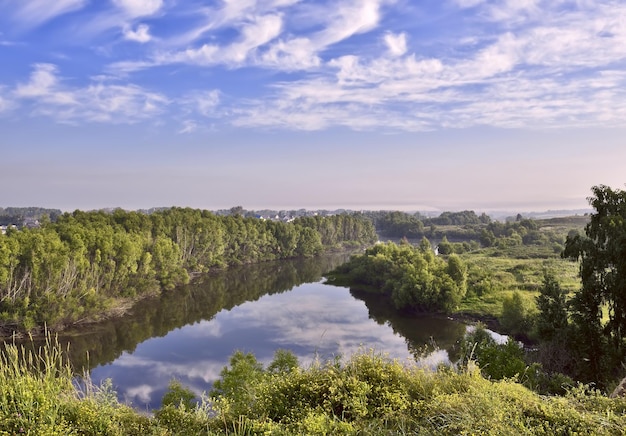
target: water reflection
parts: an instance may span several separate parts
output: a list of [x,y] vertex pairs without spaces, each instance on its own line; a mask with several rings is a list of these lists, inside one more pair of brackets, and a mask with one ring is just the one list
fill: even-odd
[[385,296],[366,292],[356,289],[351,289],[350,293],[356,298],[364,301],[369,311],[369,316],[380,325],[389,325],[393,331],[403,337],[410,352],[418,359],[422,359],[424,354],[438,350],[445,350],[451,361],[456,361],[458,357],[457,341],[466,333],[466,325],[456,322],[442,315],[420,315],[400,313],[396,310],[390,298]]
[[[354,298],[346,288],[332,287],[318,282],[301,285],[287,293],[267,295],[229,310],[223,310],[212,319],[177,329],[164,337],[151,339],[139,345],[133,353],[125,353],[113,363],[95,368],[92,372],[93,381],[112,378],[121,398],[140,408],[150,409],[158,406],[170,380],[175,378],[199,394],[209,388],[236,349],[254,353],[259,361],[265,364],[270,362],[276,349],[287,348],[297,355],[301,364],[308,365],[316,358],[325,359],[340,355],[346,356],[369,349],[385,353],[394,358],[414,360],[414,351],[407,346],[407,340],[387,323],[380,324],[372,321],[364,301]],[[448,359],[446,350],[438,350],[427,357],[423,364],[434,365]],[[423,328],[421,319],[413,328]],[[459,324],[460,332],[465,328]]]
[[287,291],[300,284],[319,281],[325,273],[348,260],[350,253],[337,253],[317,258],[290,260],[235,267],[196,278],[191,284],[163,294],[158,298],[146,299],[137,304],[128,316],[66,332],[59,338],[63,344],[70,343],[70,359],[77,370],[82,368],[89,369],[115,360],[125,352],[133,352],[137,345],[150,338],[168,335],[172,331],[187,325],[210,319],[223,309],[230,309],[247,301],[254,301],[267,294],[273,294]]
[[[192,284],[154,299],[142,301],[129,316],[93,326],[87,331],[69,332],[60,342],[70,342],[71,358],[76,368],[88,368],[95,384],[110,377],[121,399],[140,409],[150,410],[159,407],[161,397],[174,377],[199,394],[209,389],[235,350],[252,351],[262,363],[269,364],[276,349],[285,348],[295,353],[304,366],[316,358],[325,359],[371,349],[399,359],[421,359],[422,364],[432,367],[454,355],[454,344],[465,332],[465,325],[443,318],[401,316],[395,313],[389,301],[379,296],[322,284],[322,275],[346,261],[350,255],[340,254],[314,259],[277,262],[239,267],[197,278]],[[428,348],[424,354],[425,344],[436,343],[439,348]]]

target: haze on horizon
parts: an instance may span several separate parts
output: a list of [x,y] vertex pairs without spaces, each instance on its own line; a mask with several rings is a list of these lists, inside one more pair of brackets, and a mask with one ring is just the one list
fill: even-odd
[[240,205],[246,209],[348,209],[517,211],[521,212],[586,208],[591,186],[603,184],[622,190],[626,181],[626,6],[622,1],[530,0],[445,0],[434,2],[399,0],[216,0],[212,1],[142,0],[0,0],[0,206],[40,206],[65,210],[119,207],[130,209],[177,206],[215,210]]

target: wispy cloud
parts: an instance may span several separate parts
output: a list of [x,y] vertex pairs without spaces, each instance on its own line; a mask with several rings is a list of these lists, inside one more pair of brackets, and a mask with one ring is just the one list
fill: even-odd
[[13,106],[10,99],[5,96],[5,89],[2,87],[0,87],[0,114],[6,111],[7,111]]
[[198,113],[204,116],[215,116],[215,111],[220,102],[220,91],[216,89],[212,90],[204,91],[195,91],[181,100],[180,104],[187,108],[188,112]]
[[24,27],[35,27],[50,20],[61,15],[81,9],[86,5],[87,0],[57,0],[53,1],[45,0],[20,0],[20,5],[15,11],[14,18],[20,22]]
[[114,4],[130,18],[135,18],[153,15],[159,11],[163,6],[163,0],[112,0]]
[[293,36],[278,40],[259,59],[261,65],[281,70],[305,70],[318,67],[321,62],[320,53],[332,45],[358,34],[368,32],[377,27],[381,18],[381,13],[380,9],[385,0],[351,0],[346,2],[328,4],[310,8],[307,13],[315,21],[319,22],[322,28],[308,36]]
[[[389,32],[384,36],[387,47],[395,57],[345,55],[331,60],[312,77],[274,85],[274,95],[239,109],[235,122],[239,125],[287,127],[307,130],[342,125],[357,129],[393,129],[424,130],[481,125],[505,127],[567,127],[579,125],[624,126],[626,77],[616,65],[624,65],[626,53],[625,27],[617,25],[626,18],[626,7],[611,5],[596,6],[591,17],[588,10],[554,10],[540,23],[520,29],[515,33],[506,31],[467,57],[419,58],[416,53],[399,54],[408,51],[402,38]],[[538,1],[519,2],[500,2],[499,8],[534,10]],[[480,7],[482,3],[472,1],[471,6]],[[491,21],[493,14],[485,17]]]
[[[170,44],[180,45],[189,44],[203,37],[207,32],[227,26],[237,31],[238,37],[230,44],[207,43],[174,51],[160,51],[143,60],[115,62],[111,67],[112,71],[130,72],[142,69],[176,63],[182,63],[205,66],[224,64],[230,67],[241,66],[257,66],[287,71],[314,68],[320,65],[319,53],[332,45],[358,34],[368,32],[377,27],[381,18],[380,8],[387,1],[383,0],[350,0],[342,2],[308,6],[305,15],[322,28],[306,36],[301,36],[296,33],[283,34],[286,29],[282,11],[284,7],[293,6],[296,2],[287,0],[262,2],[246,1],[230,1],[204,24],[191,30],[180,36],[168,39]],[[394,40],[397,49],[402,48],[396,44],[402,44],[402,36],[398,36],[399,40]],[[212,9],[204,10],[208,17]]]
[[198,125],[196,121],[192,120],[184,120],[182,124],[182,128],[178,130],[178,133],[183,134],[187,134],[195,132],[198,128]]
[[[316,130],[342,125],[354,129],[425,130],[482,125],[509,127],[624,126],[624,98],[626,62],[626,5],[616,1],[532,0],[449,0],[440,7],[458,22],[471,22],[471,26],[442,31],[441,36],[425,44],[414,23],[397,19],[404,3],[391,0],[344,0],[320,2],[301,0],[223,0],[212,6],[154,0],[115,0],[93,19],[86,19],[84,26],[105,34],[104,29],[116,29],[114,45],[129,41],[141,43],[127,46],[128,57],[121,59],[108,51],[113,61],[104,67],[109,74],[117,74],[118,80],[84,79],[82,87],[70,86],[51,64],[37,64],[28,81],[22,81],[9,95],[22,102],[29,102],[34,112],[68,120],[88,119],[102,121],[139,120],[162,113],[173,114],[174,122],[181,124],[180,133],[200,132],[207,117],[238,126]],[[217,78],[205,86],[198,81],[192,84],[180,83],[162,93],[151,92],[138,85],[143,78],[181,72]],[[218,90],[225,70],[258,80],[230,95],[227,90]],[[170,28],[162,25],[169,14],[188,25]],[[79,7],[83,2],[63,0],[57,11]],[[131,73],[151,69],[135,79],[130,83]]]
[[230,44],[222,45],[211,43],[204,44],[198,47],[175,51],[163,51],[155,53],[150,59],[138,61],[123,61],[112,64],[109,69],[114,72],[131,72],[152,67],[181,63],[186,64],[204,66],[211,66],[223,64],[233,67],[244,65],[251,57],[257,49],[278,36],[282,28],[282,20],[280,15],[265,15],[252,17],[245,22],[240,24],[238,38]]
[[50,64],[36,64],[31,75],[29,81],[18,85],[13,93],[17,100],[29,102],[34,114],[46,116],[53,118],[60,122],[72,123],[79,121],[123,123],[132,123],[158,115],[168,103],[168,99],[160,94],[148,91],[137,85],[109,83],[106,79],[101,77],[91,81],[88,85],[80,87],[72,87],[64,83],[59,77],[57,66]]
[[384,41],[390,53],[395,56],[399,56],[404,55],[407,51],[407,37],[406,33],[394,34],[389,32],[384,35]]

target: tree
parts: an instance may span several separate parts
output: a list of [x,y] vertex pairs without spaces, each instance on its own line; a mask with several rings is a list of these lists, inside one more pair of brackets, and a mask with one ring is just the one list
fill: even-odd
[[543,285],[540,290],[540,295],[536,296],[536,301],[538,312],[536,322],[537,336],[544,341],[549,341],[559,335],[562,335],[568,327],[568,309],[566,297],[568,292],[562,290],[554,275],[547,273],[544,276]]
[[453,279],[457,286],[460,297],[464,297],[466,293],[467,289],[467,267],[458,255],[453,254],[448,257],[447,271],[448,275]]
[[525,304],[520,293],[516,290],[511,296],[504,299],[502,303],[502,314],[500,320],[502,327],[508,332],[514,335],[526,336],[531,328],[532,322],[532,316]]
[[[596,211],[590,215],[590,221],[585,228],[585,235],[568,235],[563,256],[580,262],[579,274],[581,279],[581,287],[572,300],[572,319],[576,328],[577,340],[580,344],[580,350],[589,366],[586,371],[591,376],[602,374],[607,369],[604,365],[608,363],[612,369],[625,356],[624,336],[626,332],[626,191],[615,190],[603,185],[592,187],[593,196],[587,200]],[[602,319],[604,307],[608,310],[608,322],[603,323]]]
[[442,255],[448,255],[452,253],[453,253],[453,248],[452,244],[448,241],[447,237],[444,234],[444,236],[438,245],[438,253]]

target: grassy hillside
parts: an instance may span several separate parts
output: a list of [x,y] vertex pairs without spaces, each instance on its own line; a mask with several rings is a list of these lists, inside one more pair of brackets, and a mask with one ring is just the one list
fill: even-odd
[[280,352],[267,368],[263,368],[252,355],[235,354],[211,396],[203,396],[198,405],[190,401],[193,394],[174,383],[164,406],[153,414],[138,413],[129,407],[118,403],[110,385],[77,389],[71,370],[63,361],[63,354],[57,345],[51,343],[37,354],[30,354],[9,344],[0,365],[0,435],[28,434],[35,435],[225,435],[276,434],[336,435],[341,434],[387,435],[396,434],[490,435],[621,434],[626,426],[626,399],[612,399],[580,386],[571,390],[564,396],[540,396],[512,380],[493,382],[485,379],[477,368],[471,365],[463,370],[443,368],[433,372],[408,363],[393,361],[371,352],[353,356],[349,359],[315,363],[306,368],[299,367],[288,352]]

